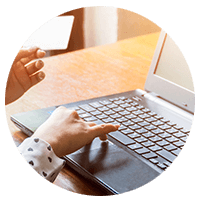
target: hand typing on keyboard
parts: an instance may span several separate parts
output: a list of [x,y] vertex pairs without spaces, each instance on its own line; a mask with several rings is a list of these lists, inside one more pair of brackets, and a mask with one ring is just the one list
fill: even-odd
[[102,140],[106,140],[107,138],[106,134],[113,131],[117,131],[120,125],[105,124],[97,125],[93,122],[86,122],[80,118],[77,112],[72,110],[67,109],[64,107],[58,107],[52,114],[49,119],[36,130],[32,137],[40,138],[49,143],[53,149],[55,154],[59,157],[69,154],[73,152],[90,143],[94,138],[98,137]]

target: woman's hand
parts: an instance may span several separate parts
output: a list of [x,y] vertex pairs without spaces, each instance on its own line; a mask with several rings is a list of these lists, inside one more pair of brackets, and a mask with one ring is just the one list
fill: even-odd
[[119,127],[119,125],[106,124],[98,125],[92,122],[86,122],[82,120],[79,116],[76,111],[69,110],[64,107],[58,107],[52,114],[49,119],[40,126],[32,136],[33,137],[37,137],[42,139],[49,143],[53,149],[55,154],[59,157],[69,154],[92,142],[95,137],[99,137],[102,141],[107,139],[106,133],[107,135],[109,132],[116,131]]
[[43,61],[42,60],[38,60],[30,63],[32,60],[44,57],[46,53],[38,48],[34,47],[35,48],[25,49],[21,49],[15,59],[11,68],[7,82],[6,91],[5,103],[6,105],[16,100],[24,94],[31,87],[39,82],[44,79],[45,75],[42,71],[38,72],[44,65]]

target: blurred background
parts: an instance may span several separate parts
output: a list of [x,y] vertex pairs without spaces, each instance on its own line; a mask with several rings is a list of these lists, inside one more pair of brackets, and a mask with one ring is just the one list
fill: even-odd
[[155,24],[149,20],[135,13],[126,10],[113,7],[85,7],[87,8],[82,8],[70,11],[71,12],[64,13],[60,16],[74,15],[74,22],[69,42],[67,50],[55,50],[47,52],[47,56],[50,56],[58,54],[77,50],[91,47],[113,43],[128,38],[160,31],[162,29]]

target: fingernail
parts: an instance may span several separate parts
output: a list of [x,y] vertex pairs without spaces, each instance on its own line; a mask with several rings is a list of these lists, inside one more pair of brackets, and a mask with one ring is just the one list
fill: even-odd
[[36,65],[36,68],[40,69],[44,66],[44,62],[41,60],[39,60],[37,61],[35,67]]
[[114,126],[117,128],[117,129],[121,126],[119,124]]
[[39,72],[38,74],[38,78],[41,80],[42,80],[46,77],[45,76],[44,72]]
[[105,128],[105,124],[101,124],[101,128]]
[[37,51],[37,57],[40,58],[45,56],[46,54],[46,52],[40,49]]

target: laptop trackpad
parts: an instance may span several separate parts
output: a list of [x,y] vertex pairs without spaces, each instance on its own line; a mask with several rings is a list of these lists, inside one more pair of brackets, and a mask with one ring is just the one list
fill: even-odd
[[142,162],[142,161],[126,152],[122,149],[110,142],[102,142],[98,139],[95,139],[91,145],[87,145],[80,150],[68,156],[69,158],[78,163],[82,167],[88,171],[98,179],[105,183],[112,188],[118,192],[121,193],[135,189],[147,183],[152,180],[160,174],[154,170],[146,164]]

